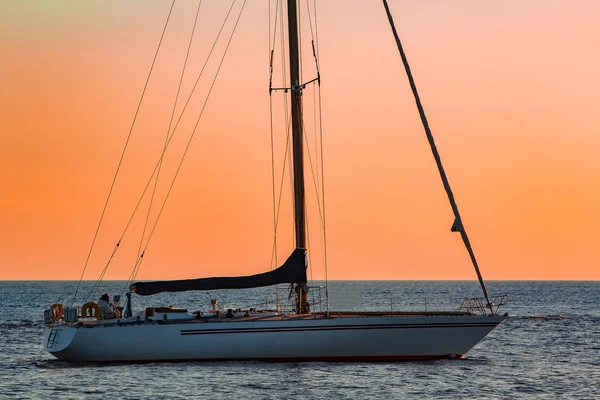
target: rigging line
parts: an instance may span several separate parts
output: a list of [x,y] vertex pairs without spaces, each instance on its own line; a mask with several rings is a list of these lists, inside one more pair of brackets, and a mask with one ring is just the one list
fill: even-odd
[[[319,196],[317,180],[315,178],[314,168],[313,166],[311,153],[308,139],[304,125],[302,127],[302,132],[305,140],[307,153],[308,155],[310,168],[315,191],[315,195],[317,202],[319,213],[321,228],[324,232],[325,229],[324,212],[321,211],[321,202]],[[311,270],[310,272],[312,281],[312,264],[310,264]],[[307,228],[307,239],[308,237],[308,226]],[[311,261],[309,255],[309,264]],[[323,255],[324,259],[325,261],[325,255]],[[305,223],[308,225],[308,222]]]
[[[202,76],[206,66],[212,55],[214,49],[228,20],[236,0],[233,1],[215,39],[203,66],[179,117],[178,121],[172,132],[167,145],[164,149],[156,164],[152,173],[128,221],[118,242],[121,243],[134,217],[135,216],[156,173],[160,164],[164,157],[167,149],[177,130],[179,122],[180,122],[194,93],[198,83]],[[109,262],[104,268],[108,268]]]
[[[148,214],[144,227],[144,231],[145,232],[147,223],[158,181],[161,167],[165,152],[169,142],[170,142],[169,134],[173,119],[182,83],[183,77],[186,67],[192,41],[197,22],[199,11],[202,1],[200,0],[198,6],[188,48],[180,82],[179,85],[173,110],[170,121],[164,148],[160,158],[152,173],[134,210],[118,242],[117,247],[123,239],[149,187],[156,173],[156,179],[155,184],[150,202]],[[105,266],[97,283],[101,282],[111,262],[114,255],[113,253]],[[137,254],[139,254],[140,250],[139,248]],[[142,236],[143,241],[144,232]]]
[[321,226],[322,228],[324,224],[323,217],[323,215],[321,209],[321,203],[318,194],[317,182],[316,182],[313,164],[309,145],[308,144],[308,138],[304,126],[302,127],[302,131],[306,144],[306,148],[309,160],[309,163],[316,196]]
[[[320,150],[321,166],[321,193],[323,205],[323,251],[325,275],[326,301],[326,314],[329,318],[329,308],[328,285],[328,269],[327,256],[326,215],[325,196],[324,169],[323,146],[322,110],[321,97],[321,82],[319,78],[318,83],[318,96],[319,104],[318,103],[319,114]],[[318,28],[317,13],[316,0],[313,0],[313,5],[315,21],[316,52],[317,59],[319,59],[319,41]]]
[[273,233],[274,237],[273,249],[274,259],[274,264],[272,255],[271,268],[275,265],[277,265],[277,232],[276,201],[275,175],[274,146],[273,119],[273,112],[272,97],[270,94],[269,98],[270,116],[270,133],[271,155],[271,170],[272,184],[273,218],[274,229]]
[[[312,40],[311,42],[313,54],[315,60],[315,64],[317,73],[317,80],[321,79],[320,78],[319,67],[314,45],[314,40],[313,27],[309,2],[310,1],[306,0],[306,5],[309,22],[311,38]],[[315,121],[314,119],[315,127],[315,142],[316,144],[316,106],[314,106],[315,111],[314,116],[315,114]],[[314,96],[315,92],[313,92],[313,106],[315,102]],[[318,147],[315,143],[316,152],[318,151]],[[317,182],[318,180],[318,169],[317,171]],[[301,53],[299,57],[302,57]]]
[[[270,52],[275,49],[276,37],[277,31],[278,13],[280,2],[281,1],[277,1],[276,3],[274,24],[273,27],[273,33],[272,42],[271,39],[271,32],[269,27],[269,31],[270,49],[269,47]],[[269,21],[270,23],[270,19],[269,17]]]
[[[309,23],[310,29],[312,50],[315,61],[317,76],[317,80],[321,79],[320,78],[319,67],[315,49],[314,44],[314,40],[313,27],[310,7],[309,0],[306,0],[306,5]],[[315,138],[315,151],[318,152],[317,138],[316,131],[317,133],[316,114],[316,90],[313,90],[313,115]],[[319,180],[319,171],[317,167],[317,187]]]
[[273,68],[273,60],[275,48],[277,28],[277,20],[278,16],[279,2],[276,2],[275,15],[273,33],[273,37],[271,41],[271,25],[270,14],[271,16],[270,10],[271,0],[269,0],[269,64],[270,68],[269,75],[269,94],[271,95],[272,90]]
[[87,301],[90,301],[93,297],[93,295],[98,286],[103,279],[104,276],[106,272],[108,266],[112,260],[118,249],[120,245],[120,241],[119,243],[117,243],[110,256],[108,261],[105,266],[99,277],[96,281],[92,288],[87,297]]
[[[318,155],[319,151],[318,143],[317,126],[317,121],[316,98],[316,90],[313,85],[313,115],[312,113],[313,121],[314,136],[315,154]],[[317,187],[317,189],[320,186],[319,181],[320,183],[319,169],[319,165],[317,164],[316,168],[317,174],[316,172]],[[317,190],[317,196],[321,195],[320,194],[318,190],[318,189]]]
[[315,38],[313,32],[313,27],[311,15],[310,10],[309,0],[306,0],[306,5],[308,12],[309,25],[310,25],[311,40],[314,42]]
[[[225,48],[224,53],[218,66],[214,77],[208,92],[207,97],[204,103],[189,140],[187,144],[181,160],[178,166],[168,191],[158,214],[143,251],[140,257],[141,258],[147,249],[154,232],[164,209],[177,177],[181,169],[181,167],[189,149],[193,138],[194,138],[197,128],[201,119],[215,84],[224,61],[233,38],[244,10],[247,0],[244,0],[241,7],[240,12],[233,28],[233,31]],[[139,265],[132,278],[135,279],[139,269]]]
[[134,275],[135,271],[141,267],[141,262],[142,264],[144,256],[144,252],[143,251],[137,258],[132,271],[130,274],[125,286],[123,288],[121,292],[122,296],[126,291],[129,286],[131,281],[134,279]]
[[[321,93],[321,87],[319,81],[318,90],[318,98],[319,120],[320,151],[321,171],[321,190],[323,214],[323,251],[325,275],[326,299],[327,316],[329,317],[329,309],[328,286],[328,268],[327,247],[326,220],[325,185],[324,161],[323,144],[322,110]],[[316,20],[316,12],[315,14],[315,22]]]
[[[197,23],[199,12],[203,0],[199,0],[192,31],[190,37],[186,54],[181,74],[172,111],[167,131],[166,132],[165,141],[163,151],[165,151],[168,144],[171,128],[173,121],[181,90],[182,84],[186,69]],[[165,158],[160,158],[159,164],[154,185],[150,199],[147,213],[137,253],[139,255],[142,247],[152,208],[153,203],[155,196],[164,159]]]
[[[271,157],[272,196],[273,223],[274,228],[273,235],[273,250],[270,263],[270,271],[277,263],[277,247],[276,224],[275,176],[274,153],[274,144],[273,121],[272,87],[273,65],[273,56],[274,50],[272,49],[271,38],[271,0],[268,0],[268,34],[269,56],[269,105],[270,127]],[[275,261],[273,264],[273,253],[275,256]],[[266,297],[268,300],[268,292]],[[277,10],[274,14],[277,15]],[[276,19],[275,21],[275,27],[276,25]]]
[[[190,93],[182,110],[169,139],[169,144],[178,127],[183,116],[199,82],[211,57],[214,50],[219,39],[228,20],[232,10],[237,0],[233,0],[226,16],[215,39],[207,57]],[[165,149],[159,161],[164,157]],[[158,162],[157,167],[158,169]]]
[[[288,152],[290,141],[290,124],[288,123],[286,130],[286,144],[284,154],[284,158],[283,162],[282,173],[279,188],[279,192],[277,204],[276,220],[275,225],[275,237],[277,233],[278,224],[281,206],[281,202],[283,190],[283,183],[285,176],[286,166],[286,162],[288,158],[289,150]],[[271,259],[271,264],[273,264],[273,253]],[[275,247],[274,245],[273,251],[275,251]],[[290,118],[288,121],[292,119]]]
[[313,271],[311,254],[312,252],[310,244],[310,236],[309,229],[308,214],[306,211],[306,205],[305,208],[305,227],[306,231],[307,247],[307,255],[309,272],[311,284],[312,287],[314,284],[313,275]]
[[451,206],[455,216],[455,220],[450,231],[459,231],[474,267],[481,287],[487,302],[487,306],[490,310],[492,316],[494,311],[489,299],[488,292],[479,269],[477,262],[468,237],[460,216],[458,208],[452,191],[441,161],[441,158],[438,151],[423,108],[410,67],[399,37],[388,5],[387,0],[383,0],[383,4],[385,8],[390,25],[411,87],[422,123],[429,143],[441,178]]
[[276,3],[274,27],[273,42],[271,40],[271,0],[269,0],[269,30],[268,34],[269,38],[269,102],[270,128],[271,150],[271,165],[273,208],[273,219],[274,229],[273,233],[274,237],[273,248],[270,265],[270,269],[277,265],[277,225],[276,208],[275,167],[274,144],[273,116],[272,87],[273,65],[273,59],[275,38],[277,27],[277,20],[278,2]]
[[[282,75],[283,87],[286,88],[287,86],[286,60],[285,55],[285,45],[284,22],[283,5],[282,0],[280,0],[280,5],[279,9],[280,13],[280,33],[281,55]],[[283,106],[284,106],[285,123],[288,130],[286,134],[290,135],[289,127],[291,126],[291,107],[289,107],[289,101],[288,96],[284,96]],[[288,152],[291,154],[286,154],[288,163],[288,167],[290,172],[289,176],[291,193],[293,193],[294,188],[293,179],[293,172],[292,164],[291,147],[286,147],[286,153]],[[292,202],[292,220],[295,220],[295,202]],[[292,243],[292,248],[295,248],[295,229],[294,233],[291,237]],[[284,172],[285,170],[285,163],[284,165]]]
[[[232,10],[237,0],[233,0],[226,16],[215,39],[207,57],[191,91],[181,112],[170,136],[168,144],[170,144],[173,137],[176,132],[179,125],[193,95],[209,61],[226,24],[228,20]],[[162,153],[156,165],[153,173],[149,180],[151,180],[156,172],[160,163],[164,157],[166,151],[166,147]],[[148,185],[151,183],[149,181]]]
[[[317,91],[315,86],[313,84],[313,112],[314,130],[315,148],[315,152],[318,163],[319,160],[318,132],[317,121],[317,96],[316,98]],[[322,180],[323,171],[321,171],[321,176],[319,176],[320,167],[317,163],[317,187],[321,188],[320,179]],[[323,249],[323,231],[321,228],[319,231],[320,235],[320,239],[321,249]],[[325,264],[325,260],[324,256],[323,251],[321,253],[323,266]],[[318,191],[317,193],[317,197],[321,195]]]
[[[279,218],[281,206],[281,202],[283,190],[283,181],[285,177],[286,160],[289,164],[289,170],[291,171],[291,165],[290,144],[291,109],[288,113],[288,100],[287,96],[284,96],[284,103],[283,101],[285,119],[286,133],[286,142],[280,187],[277,204],[277,208],[275,220],[275,237],[271,260],[271,266],[273,266],[273,262],[276,257],[276,238]],[[277,27],[278,9],[280,16],[279,20],[280,24],[281,61],[282,65],[282,77],[283,83],[282,87],[287,87],[285,55],[284,26],[283,28],[283,6],[280,0],[276,4],[275,18],[274,25],[272,48],[274,52],[276,41]],[[293,189],[293,177],[290,171],[290,184]],[[292,235],[293,247],[295,244],[295,239]],[[271,160],[274,160],[273,155]]]
[[[293,147],[289,145],[288,150],[288,154],[287,161],[288,159],[289,183],[289,187],[292,199],[294,195],[294,182],[293,159]],[[294,228],[291,238],[292,242],[292,248],[296,248],[296,233]],[[292,201],[292,213],[294,213],[292,217],[292,221],[295,221],[295,212],[296,206],[295,201]],[[292,134],[290,131],[289,135],[291,136]],[[291,110],[291,106],[290,109]]]
[[116,182],[117,177],[119,172],[133,131],[143,100],[158,54],[175,4],[175,0],[173,0],[156,50],[139,102],[130,128],[128,134],[113,180],[110,187],[109,192],[102,211],[101,216],[92,241],[81,276],[79,281],[72,301],[72,305],[74,304],[93,249],[108,205],[110,199]]
[[274,53],[275,37],[277,29],[277,9],[276,7],[275,16],[274,27],[273,42],[271,42],[271,11],[270,13],[271,0],[269,0],[269,29],[268,33],[269,47],[269,95],[271,96],[272,91],[273,71],[273,61]]
[[285,47],[284,26],[284,22],[283,5],[280,0],[280,4],[281,4],[279,8],[280,16],[280,42],[282,62],[282,75],[283,83],[284,83],[283,87],[286,87],[287,77],[285,73],[286,69],[285,56]]
[[307,13],[308,15],[310,29],[311,37],[312,40],[314,40],[313,29],[312,20],[310,10],[309,0],[306,0]]
[[[318,160],[319,149],[318,145],[317,124],[316,99],[316,90],[314,87],[316,80],[313,84],[313,111],[312,116],[314,124],[314,140],[316,162]],[[311,163],[311,171],[314,185],[315,195],[317,200],[317,204],[319,204],[320,193],[319,192],[320,185],[319,180],[319,164],[315,162],[314,171],[312,171],[313,166]],[[309,154],[309,162],[311,162],[310,147],[310,142],[309,142],[307,125],[303,125],[303,132],[306,144],[307,150]],[[323,244],[323,236],[322,229],[319,229],[319,234],[321,249]],[[321,214],[320,216],[321,220],[320,224],[321,228],[323,224]],[[322,253],[322,261],[324,264],[324,258]]]
[[317,13],[316,0],[313,0],[314,17],[315,27],[316,48],[316,53],[318,59],[319,57],[319,39],[318,30]]
[[147,183],[143,192],[135,207],[133,212],[130,217],[124,229],[112,255],[111,255],[102,272],[100,275],[102,279],[98,278],[97,285],[102,280],[104,275],[110,264],[113,258],[114,254],[120,245],[129,227],[132,222],[134,217],[136,214],[138,209],[141,204],[146,192],[147,191],[158,168],[158,164],[157,164],[150,178]]
[[[312,39],[311,43],[313,56],[315,61],[315,65],[317,76],[316,80],[319,86],[319,94],[320,90],[321,79],[319,63],[318,55],[318,51],[315,47],[315,38],[313,35],[313,31],[312,22],[310,16],[310,9],[309,5],[308,0],[306,0],[308,11],[309,9],[309,20],[311,28],[311,37]],[[316,91],[313,85],[313,111],[314,121],[315,143],[315,150],[318,154],[319,148],[317,142],[317,120]],[[315,32],[317,28],[316,23],[316,3],[314,3],[315,21]],[[319,181],[319,170],[317,166],[317,181]],[[323,171],[321,171],[321,181],[323,178]],[[318,48],[318,42],[317,45]]]

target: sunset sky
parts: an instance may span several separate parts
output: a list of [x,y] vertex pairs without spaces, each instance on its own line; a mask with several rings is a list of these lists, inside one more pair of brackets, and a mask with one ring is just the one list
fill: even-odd
[[[389,0],[435,139],[485,279],[600,279],[600,2],[593,0],[427,0],[421,1]],[[172,1],[4,0],[0,5],[0,279],[75,279],[79,278]],[[450,232],[453,218],[380,0],[317,0],[318,41],[322,81],[325,189],[329,279],[476,279],[459,234]],[[273,26],[275,1],[264,0],[248,0],[202,119],[137,278],[145,279],[180,278],[261,273],[270,268],[273,233],[269,99],[269,25]],[[162,151],[198,2],[177,0],[85,278],[97,279],[124,227]],[[151,216],[155,216],[196,120],[243,1],[237,1],[227,25],[169,148]],[[177,109],[178,116],[229,8],[230,0],[203,0]],[[133,267],[148,206],[147,197],[106,274],[106,279],[127,279]],[[307,158],[306,173],[312,277],[324,277],[315,189]],[[277,247],[280,264],[293,250],[289,174],[285,175]],[[283,92],[273,93],[276,186],[279,191],[285,148]],[[306,1],[302,1],[303,79],[315,78]],[[314,85],[304,91],[304,114],[311,157],[316,164]],[[280,41],[277,33],[274,86],[283,86]]]

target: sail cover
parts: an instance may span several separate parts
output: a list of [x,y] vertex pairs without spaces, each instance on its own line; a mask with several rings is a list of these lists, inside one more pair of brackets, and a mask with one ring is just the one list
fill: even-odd
[[217,277],[193,279],[165,281],[143,282],[136,282],[131,285],[131,290],[142,296],[155,294],[163,292],[178,292],[194,290],[242,289],[269,286],[284,283],[300,283],[307,282],[306,269],[306,249],[296,248],[282,266],[274,270],[264,273],[249,276],[229,277]]

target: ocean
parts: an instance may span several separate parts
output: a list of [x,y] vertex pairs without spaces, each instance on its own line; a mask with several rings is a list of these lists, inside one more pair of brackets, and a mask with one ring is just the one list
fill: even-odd
[[[69,399],[184,399],[195,398],[218,399],[372,399],[447,398],[600,398],[600,282],[568,281],[489,281],[488,290],[493,294],[507,294],[510,302],[502,309],[511,316],[462,359],[419,362],[377,363],[264,363],[260,362],[120,364],[72,364],[56,360],[42,350],[43,310],[53,303],[63,300],[70,304],[77,281],[1,281],[0,289],[0,399],[31,399],[52,398]],[[330,309],[379,310],[457,310],[463,297],[481,297],[478,283],[474,281],[330,281],[329,286]],[[187,308],[191,311],[210,309],[210,297],[217,298],[227,309],[275,302],[273,292],[262,288],[239,291],[192,292],[141,297],[134,295],[133,312],[149,305],[174,305]],[[99,292],[122,293],[125,282],[102,282],[99,291],[90,294],[91,282],[83,282],[79,304],[88,297],[97,299]],[[531,316],[550,316],[561,314],[565,319],[535,318]]]

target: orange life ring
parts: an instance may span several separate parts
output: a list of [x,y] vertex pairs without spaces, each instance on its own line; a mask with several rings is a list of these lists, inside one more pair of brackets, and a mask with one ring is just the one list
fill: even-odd
[[92,302],[88,302],[83,305],[81,311],[82,317],[86,318],[87,317],[92,317],[98,319],[99,319],[100,315],[100,308],[96,303]]
[[53,320],[54,321],[64,318],[64,309],[63,305],[59,303],[56,303],[51,305],[52,314]]

